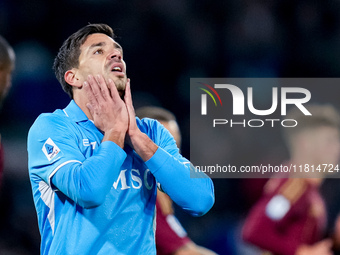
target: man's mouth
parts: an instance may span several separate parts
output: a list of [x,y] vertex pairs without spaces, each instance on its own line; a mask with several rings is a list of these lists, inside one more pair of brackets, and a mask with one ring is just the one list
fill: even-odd
[[115,72],[122,72],[122,68],[118,66],[117,66],[113,67],[114,68],[110,71]]
[[125,72],[123,63],[119,62],[114,62],[110,64],[111,68],[111,72],[114,72],[118,74],[116,75],[122,75],[126,74],[123,72]]

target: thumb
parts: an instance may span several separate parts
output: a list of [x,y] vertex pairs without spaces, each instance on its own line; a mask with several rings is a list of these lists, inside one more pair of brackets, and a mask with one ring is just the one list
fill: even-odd
[[131,87],[130,86],[130,79],[127,79],[127,81],[125,89],[125,93],[124,100],[126,104],[131,105],[132,105]]

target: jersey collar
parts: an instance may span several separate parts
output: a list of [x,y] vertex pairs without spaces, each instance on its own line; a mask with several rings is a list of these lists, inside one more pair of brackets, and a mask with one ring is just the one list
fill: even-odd
[[69,117],[76,122],[87,121],[88,119],[86,115],[81,109],[75,102],[76,101],[72,100],[71,101],[67,107],[63,109],[63,111],[65,114],[65,115]]

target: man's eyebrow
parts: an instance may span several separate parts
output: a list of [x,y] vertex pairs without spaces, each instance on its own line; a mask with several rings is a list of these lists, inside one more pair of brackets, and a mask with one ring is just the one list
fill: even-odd
[[[97,47],[102,47],[106,45],[106,42],[98,42],[100,43],[95,43],[90,46],[89,49],[91,49]],[[116,42],[113,43],[115,48],[122,50],[122,49],[121,45]]]
[[106,43],[104,42],[100,42],[98,43],[93,44],[88,48],[91,49],[97,47],[101,47],[106,45]]

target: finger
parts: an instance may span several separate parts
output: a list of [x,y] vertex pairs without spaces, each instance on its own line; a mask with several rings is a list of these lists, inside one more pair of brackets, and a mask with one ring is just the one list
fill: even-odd
[[113,80],[112,79],[108,79],[108,86],[110,90],[111,94],[111,98],[115,101],[119,99],[120,99],[119,93],[117,89]]
[[86,80],[83,84],[83,87],[86,93],[91,104],[93,105],[97,103],[96,97],[94,95],[92,88]]
[[87,80],[88,80],[89,85],[91,88],[94,96],[96,100],[96,102],[100,102],[100,101],[104,100],[102,95],[100,87],[96,79],[91,75],[89,75]]
[[130,80],[128,78],[125,90],[125,94],[124,99],[130,118],[130,121],[133,121],[135,118],[135,111],[133,105],[131,93]]
[[105,100],[109,98],[110,94],[109,93],[108,87],[104,79],[101,75],[97,75],[95,78],[100,89],[101,95]]
[[130,79],[127,79],[126,87],[125,90],[125,94],[124,99],[125,103],[129,106],[132,106],[133,105],[132,102],[131,90],[130,83]]

